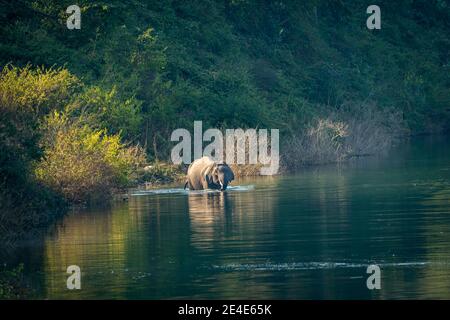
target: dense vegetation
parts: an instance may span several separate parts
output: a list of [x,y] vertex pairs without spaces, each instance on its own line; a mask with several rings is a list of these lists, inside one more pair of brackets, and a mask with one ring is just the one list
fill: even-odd
[[32,295],[32,291],[26,282],[23,275],[23,271],[24,265],[20,263],[17,267],[10,269],[5,266],[0,266],[0,299],[19,299],[25,297],[29,297]]
[[367,30],[366,25],[368,1],[250,1],[246,0],[154,1],[77,1],[82,10],[82,30],[67,30],[65,9],[74,1],[21,1],[3,5],[0,62],[23,66],[29,63],[35,66],[64,66],[85,83],[93,86],[79,103],[89,110],[95,124],[116,133],[121,130],[125,140],[143,144],[151,159],[166,159],[171,146],[168,140],[173,129],[181,127],[191,128],[193,120],[203,120],[207,127],[259,127],[280,128],[284,135],[301,134],[306,126],[321,117],[325,118],[334,113],[366,112],[362,106],[371,105],[382,111],[393,110],[405,121],[405,128],[417,132],[440,129],[447,126],[450,115],[449,104],[449,3],[441,0],[378,1],[382,11],[382,30]]
[[195,120],[202,120],[205,127],[232,128],[280,128],[282,137],[281,153],[285,167],[292,168],[305,164],[334,161],[383,151],[400,135],[449,129],[450,117],[450,9],[448,2],[443,0],[378,1],[382,14],[382,30],[367,30],[366,25],[368,1],[261,1],[240,0],[158,1],[101,1],[77,0],[82,12],[81,30],[67,30],[65,9],[74,2],[70,0],[5,1],[1,0],[0,53],[1,76],[0,87],[0,186],[0,206],[3,230],[11,230],[19,226],[33,226],[40,220],[32,217],[61,206],[61,198],[75,203],[102,199],[140,179],[135,173],[148,162],[157,162],[147,174],[153,178],[176,173],[159,163],[168,160],[173,144],[169,142],[171,131],[180,127],[191,129]]

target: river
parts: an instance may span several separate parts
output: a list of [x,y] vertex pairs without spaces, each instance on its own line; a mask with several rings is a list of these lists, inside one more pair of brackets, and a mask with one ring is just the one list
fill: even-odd
[[[403,144],[385,156],[360,159],[345,164],[308,168],[293,175],[236,180],[227,191],[183,191],[181,185],[170,189],[134,191],[128,200],[108,208],[85,210],[72,210],[53,226],[42,231],[41,235],[18,244],[13,260],[25,263],[25,272],[39,298],[60,299],[178,299],[186,298],[231,299],[375,299],[450,298],[450,141],[446,138],[427,137]],[[81,290],[68,290],[66,268],[75,264],[81,268]],[[367,267],[372,264],[379,265],[381,290],[367,288]]]

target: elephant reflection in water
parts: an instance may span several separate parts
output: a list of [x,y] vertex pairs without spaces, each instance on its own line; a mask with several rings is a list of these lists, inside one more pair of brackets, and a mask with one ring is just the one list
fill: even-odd
[[256,192],[252,190],[248,192],[227,192],[210,191],[190,192],[188,195],[188,203],[192,245],[200,249],[210,249],[214,242],[240,238],[241,239],[251,238],[258,239],[265,235],[273,232],[274,206],[274,197],[269,197],[263,192]]
[[220,192],[215,191],[211,192],[190,193],[188,197],[189,211],[190,220],[192,235],[191,235],[193,245],[199,248],[207,249],[212,241],[218,240],[218,237],[224,236],[223,228],[227,231],[231,225],[231,217],[232,205],[228,195],[226,192]]

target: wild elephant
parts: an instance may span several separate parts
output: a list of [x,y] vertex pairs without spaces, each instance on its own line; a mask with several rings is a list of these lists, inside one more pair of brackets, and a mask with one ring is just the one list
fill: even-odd
[[228,185],[234,178],[233,170],[225,163],[216,163],[210,158],[206,156],[196,160],[189,166],[184,187],[185,190],[188,185],[190,190],[218,189],[222,191],[226,190]]

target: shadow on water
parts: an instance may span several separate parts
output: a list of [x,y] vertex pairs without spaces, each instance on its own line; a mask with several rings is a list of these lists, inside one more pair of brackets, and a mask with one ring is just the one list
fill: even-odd
[[[17,258],[24,261],[41,298],[126,298],[130,299],[215,298],[339,299],[346,298],[374,299],[387,298],[450,298],[450,150],[448,140],[423,140],[404,146],[387,158],[369,158],[351,162],[344,165],[304,169],[296,175],[243,179],[226,191],[186,191],[181,188],[158,190],[134,191],[128,201],[108,209],[76,211],[69,214],[40,240],[24,243],[17,253]],[[79,265],[82,271],[82,291],[66,290],[66,267],[73,264]],[[370,264],[378,264],[382,271],[382,290],[368,291],[366,267]]]

